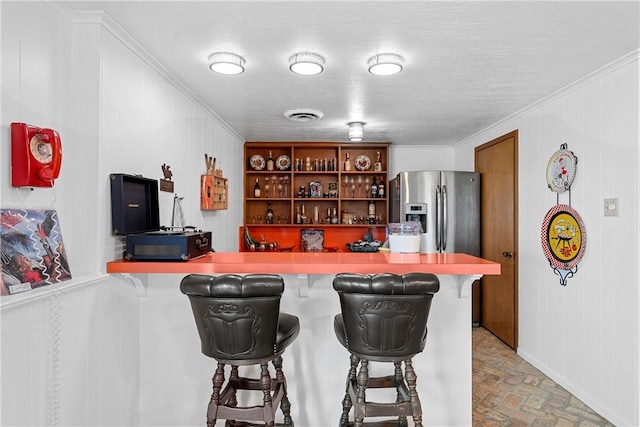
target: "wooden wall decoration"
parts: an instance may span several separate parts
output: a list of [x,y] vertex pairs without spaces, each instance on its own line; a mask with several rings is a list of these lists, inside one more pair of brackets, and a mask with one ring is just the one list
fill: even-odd
[[160,191],[170,192],[174,192],[174,183],[172,180],[173,173],[170,168],[171,167],[164,162],[161,167],[163,173],[163,177],[160,181]]
[[206,174],[201,175],[201,186],[200,190],[201,210],[226,210],[228,207],[228,180],[223,177],[223,171],[216,168],[217,158],[209,156],[205,153],[206,170]]

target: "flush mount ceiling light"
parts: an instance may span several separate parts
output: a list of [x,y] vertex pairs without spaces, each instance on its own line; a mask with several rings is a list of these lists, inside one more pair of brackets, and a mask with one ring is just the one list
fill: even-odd
[[355,142],[359,142],[363,141],[363,129],[364,123],[360,122],[350,122],[352,123],[348,123],[349,127],[348,138],[349,136],[349,141]]
[[292,72],[302,75],[317,75],[323,71],[324,63],[324,59],[319,55],[310,52],[296,53],[289,59],[290,65],[289,67]]
[[368,71],[372,74],[382,76],[394,75],[403,70],[403,58],[399,55],[388,53],[376,55],[369,59],[368,64]]
[[245,71],[244,66],[245,61],[243,57],[229,52],[217,52],[212,54],[208,57],[209,67],[212,71],[223,74],[231,75],[240,74]]

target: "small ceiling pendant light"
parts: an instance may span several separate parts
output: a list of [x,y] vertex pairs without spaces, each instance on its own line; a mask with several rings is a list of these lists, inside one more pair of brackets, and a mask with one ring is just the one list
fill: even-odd
[[231,75],[240,74],[245,71],[244,65],[245,61],[243,57],[229,52],[217,52],[212,54],[208,57],[209,67],[212,71],[223,74]]
[[382,76],[394,75],[403,70],[403,58],[398,55],[390,53],[385,53],[376,55],[369,59],[368,64],[368,71],[372,74]]
[[292,55],[289,60],[290,64],[289,68],[293,72],[302,75],[317,75],[323,71],[324,63],[324,59],[319,55],[309,52],[303,52]]
[[349,136],[349,141],[355,142],[359,142],[363,141],[363,129],[364,123],[360,122],[350,122],[352,123],[348,123],[349,127],[348,138]]

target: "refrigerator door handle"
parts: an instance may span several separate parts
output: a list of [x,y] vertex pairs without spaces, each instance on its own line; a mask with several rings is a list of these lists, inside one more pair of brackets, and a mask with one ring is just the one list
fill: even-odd
[[442,241],[441,243],[442,238],[441,233],[442,215],[441,208],[442,202],[441,197],[442,195],[440,185],[436,185],[436,224],[435,231],[436,249],[439,253],[442,247]]
[[441,234],[442,246],[442,251],[445,252],[447,244],[448,224],[447,194],[446,185],[442,185],[442,203],[441,207],[442,211],[442,230]]

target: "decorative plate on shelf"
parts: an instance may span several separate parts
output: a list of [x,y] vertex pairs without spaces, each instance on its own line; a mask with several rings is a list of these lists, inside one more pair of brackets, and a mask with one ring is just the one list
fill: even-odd
[[547,166],[546,177],[549,190],[560,193],[570,189],[576,173],[577,159],[573,153],[567,149],[567,145],[562,143],[561,149],[555,152],[551,157]]
[[249,162],[251,167],[255,170],[258,171],[262,170],[265,168],[266,164],[264,157],[260,155],[256,154],[251,157]]
[[360,171],[366,171],[370,169],[371,165],[371,160],[368,156],[364,155],[360,155],[356,157],[355,162],[355,168]]
[[290,157],[286,155],[282,155],[277,158],[275,163],[277,168],[282,171],[289,169],[291,162]]

